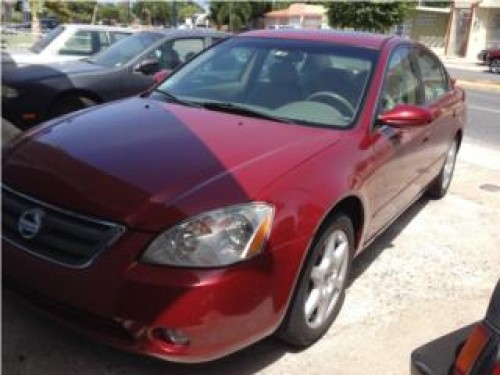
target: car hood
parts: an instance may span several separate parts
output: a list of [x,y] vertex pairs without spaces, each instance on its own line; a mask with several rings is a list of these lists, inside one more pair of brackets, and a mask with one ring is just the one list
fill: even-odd
[[63,62],[39,65],[34,65],[22,66],[16,69],[9,71],[9,73],[2,76],[3,82],[7,84],[11,84],[15,85],[23,82],[34,81],[62,76],[90,73],[94,73],[98,71],[105,71],[107,68],[94,64],[89,63],[85,61],[66,61],[68,62]]
[[55,206],[100,218],[117,221],[139,229],[155,231],[187,217],[214,208],[255,200],[263,189],[285,173],[337,141],[341,135],[339,131],[285,124],[272,121],[246,117],[140,98],[132,98],[74,114],[52,125],[42,126],[23,138],[4,155],[4,183],[10,187]]

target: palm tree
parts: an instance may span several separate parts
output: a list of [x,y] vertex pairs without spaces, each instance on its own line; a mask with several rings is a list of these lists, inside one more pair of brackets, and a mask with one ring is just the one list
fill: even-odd
[[223,25],[228,25],[230,31],[239,31],[242,27],[247,26],[252,14],[252,8],[248,2],[222,1],[210,1],[210,18],[216,25],[217,29],[221,29]]

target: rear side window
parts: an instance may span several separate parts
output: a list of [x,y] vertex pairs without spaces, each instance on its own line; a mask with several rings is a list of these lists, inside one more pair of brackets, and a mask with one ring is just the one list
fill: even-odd
[[449,89],[448,81],[446,73],[442,65],[438,59],[424,50],[419,50],[416,55],[417,63],[421,74],[425,97],[425,102],[428,103],[435,101],[444,95]]

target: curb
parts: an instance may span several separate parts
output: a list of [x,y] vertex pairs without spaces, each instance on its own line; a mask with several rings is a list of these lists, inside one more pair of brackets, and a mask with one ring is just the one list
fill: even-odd
[[493,83],[490,81],[472,80],[468,80],[456,79],[456,84],[465,88],[471,88],[481,90],[489,90],[500,91],[500,83]]

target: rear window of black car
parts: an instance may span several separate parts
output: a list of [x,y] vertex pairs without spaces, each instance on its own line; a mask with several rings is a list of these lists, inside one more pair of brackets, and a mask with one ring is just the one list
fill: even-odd
[[159,40],[163,38],[163,34],[156,33],[142,32],[120,40],[104,51],[88,59],[89,62],[108,67],[119,67],[125,65],[130,61],[135,58],[148,48]]

